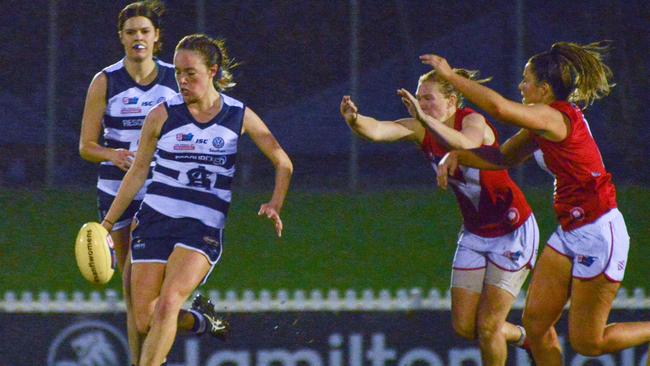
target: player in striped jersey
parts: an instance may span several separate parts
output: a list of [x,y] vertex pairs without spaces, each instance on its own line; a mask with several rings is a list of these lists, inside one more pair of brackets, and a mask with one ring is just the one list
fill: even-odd
[[[536,259],[538,242],[538,228],[532,211],[518,187],[510,178],[506,170],[495,172],[462,167],[455,172],[453,188],[463,219],[452,267],[451,293],[452,297],[452,322],[455,332],[464,338],[473,340],[478,338],[484,365],[505,365],[507,356],[507,343],[523,346],[526,338],[523,328],[506,321],[508,313]],[[439,161],[449,149],[480,146],[498,146],[497,132],[484,117],[463,105],[463,97],[458,91],[432,71],[420,77],[415,97],[402,88],[398,92],[412,117],[393,121],[382,121],[360,114],[350,97],[344,96],[340,106],[340,111],[346,122],[355,133],[374,142],[410,141],[416,143],[423,151],[435,170]],[[455,72],[464,77],[474,78],[477,73],[457,68]]]
[[[137,148],[142,126],[145,116],[153,106],[178,93],[172,65],[161,61],[155,57],[161,47],[160,32],[160,24],[164,7],[156,1],[139,1],[128,5],[118,14],[118,32],[120,41],[124,49],[124,57],[114,64],[105,68],[95,75],[88,89],[83,115],[79,149],[82,159],[99,164],[97,189],[100,220],[104,218],[117,192],[125,173],[131,165]],[[139,342],[132,316],[130,297],[130,263],[126,260],[128,256],[129,234],[131,221],[144,196],[144,187],[129,207],[115,222],[110,233],[114,243],[118,262],[118,268],[122,273],[124,297],[127,308],[127,330],[132,358],[138,359]],[[101,135],[103,143],[99,144]]]
[[622,214],[617,209],[615,188],[605,167],[599,150],[580,107],[573,103],[581,103],[586,106],[610,93],[612,72],[602,60],[608,49],[607,43],[580,44],[559,42],[546,51],[531,57],[525,67],[519,89],[523,98],[523,104],[508,100],[491,89],[455,75],[445,59],[435,55],[420,55],[422,62],[431,66],[475,104],[500,121],[522,129],[499,149],[485,148],[450,152],[439,164],[439,184],[446,185],[449,172],[458,164],[485,169],[503,169],[522,162],[535,153],[543,165],[555,178],[554,207],[559,224],[543,251],[532,278],[523,318],[535,360],[539,365],[562,365],[562,350],[554,327],[569,299],[569,339],[573,349],[582,355],[597,356],[650,342],[650,321],[607,324],[608,316],[625,271],[630,240]]
[[[142,350],[139,365],[160,365],[170,350],[176,335],[179,310],[191,293],[207,279],[223,250],[223,232],[231,199],[231,184],[236,168],[235,164],[240,135],[246,133],[275,166],[276,173],[275,186],[270,201],[261,205],[258,214],[267,217],[273,222],[277,235],[281,236],[283,226],[280,213],[288,188],[293,168],[291,161],[263,122],[252,110],[239,101],[222,92],[233,85],[229,71],[231,65],[222,41],[212,39],[204,35],[191,35],[183,38],[176,47],[174,63],[180,94],[153,108],[145,120],[140,143],[133,165],[126,175],[115,199],[102,224],[107,227],[124,212],[146,180],[150,163],[155,155],[156,165],[142,205],[136,216],[137,226],[134,230],[131,248],[133,292],[138,294],[133,300],[138,331],[147,333]],[[212,315],[207,320],[212,324]]]

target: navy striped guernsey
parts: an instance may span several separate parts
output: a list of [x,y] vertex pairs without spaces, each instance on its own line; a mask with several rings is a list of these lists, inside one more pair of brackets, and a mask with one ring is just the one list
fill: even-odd
[[[145,116],[153,107],[168,98],[175,96],[177,92],[177,87],[173,65],[154,59],[158,70],[156,79],[147,85],[141,85],[136,83],[127,72],[122,60],[102,70],[107,79],[106,101],[107,105],[103,120],[104,133],[103,134],[104,146],[110,148],[121,148],[135,152],[138,146],[141,130]],[[100,163],[97,188],[115,197],[125,173],[108,161]],[[134,199],[141,200],[144,195],[144,186]]]
[[190,113],[180,93],[166,102],[168,117],[162,127],[155,154],[156,164],[154,169],[152,181],[149,185],[143,202],[165,216],[176,218],[193,218],[212,228],[224,228],[227,214],[231,200],[231,185],[236,168],[236,158],[240,133],[242,128],[245,107],[243,103],[221,93],[221,111],[208,123],[198,123]]

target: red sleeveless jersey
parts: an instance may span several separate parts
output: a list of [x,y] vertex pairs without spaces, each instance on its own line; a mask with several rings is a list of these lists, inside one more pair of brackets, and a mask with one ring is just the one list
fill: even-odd
[[587,122],[581,110],[576,106],[564,101],[557,101],[549,105],[567,116],[570,122],[571,129],[567,137],[559,142],[554,142],[531,133],[531,137],[537,144],[543,154],[544,167],[555,177],[554,210],[563,229],[568,231],[593,222],[609,210],[617,207],[615,187],[611,181],[611,175],[605,169],[600,152],[592,136]]
[[[523,194],[515,183],[510,178],[507,170],[490,171],[460,166],[450,178],[449,182],[454,192],[462,214],[465,228],[470,232],[483,237],[496,237],[505,235],[513,231],[523,224],[530,215],[532,211]],[[437,163],[448,152],[427,129],[421,148],[437,173]],[[454,129],[460,131],[464,117],[475,112],[469,108],[459,108],[455,114]],[[494,133],[495,141],[491,146],[498,147],[498,136],[496,131],[490,123],[485,121]]]

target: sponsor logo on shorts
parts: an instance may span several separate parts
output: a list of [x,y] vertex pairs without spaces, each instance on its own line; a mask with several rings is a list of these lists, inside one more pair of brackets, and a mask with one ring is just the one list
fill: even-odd
[[570,210],[570,214],[573,219],[579,221],[583,220],[585,216],[585,212],[583,208],[579,207],[574,207]]
[[203,236],[203,238],[204,242],[211,246],[218,247],[220,246],[220,243],[218,239],[214,237],[205,235],[207,236]]
[[141,239],[137,239],[139,240],[136,240],[135,244],[133,244],[133,250],[141,250],[145,249],[146,245]]
[[589,267],[594,263],[597,258],[598,257],[593,256],[577,255],[576,258],[577,263],[583,265],[587,267]]
[[62,330],[52,342],[49,348],[47,358],[47,366],[74,365],[88,365],[99,366],[124,365],[128,363],[128,345],[125,337],[119,330],[106,322],[93,320],[86,320],[74,324]]
[[514,251],[516,252],[509,251],[505,251],[503,254],[503,256],[509,259],[514,262],[517,262],[519,258],[523,255],[522,251]]
[[622,260],[617,262],[617,269],[620,271],[624,270],[626,266],[626,261],[624,260]]

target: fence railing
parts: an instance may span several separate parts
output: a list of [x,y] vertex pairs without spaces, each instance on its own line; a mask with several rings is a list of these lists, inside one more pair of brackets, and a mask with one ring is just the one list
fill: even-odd
[[[210,296],[218,311],[233,312],[298,311],[369,311],[450,310],[451,298],[449,290],[443,293],[438,289],[423,290],[419,288],[392,290],[385,289],[377,291],[369,289],[358,291],[351,289],[343,291],[332,289],[325,291],[317,289],[307,291],[298,289],[291,291],[281,289],[276,291],[264,290],[257,292],[251,290],[237,291],[232,290],[223,292],[218,290],[200,291],[205,295]],[[62,291],[53,293],[43,291],[36,294],[27,290],[19,294],[14,291],[6,291],[0,302],[0,312],[34,312],[57,313],[77,312],[98,313],[124,311],[125,306],[119,293],[114,290],[109,289],[103,292],[97,291],[86,293],[78,291],[67,293]],[[637,288],[631,291],[621,288],[613,304],[614,309],[650,309],[650,299],[642,288]],[[526,293],[522,292],[514,303],[513,308],[518,309],[523,308]]]

